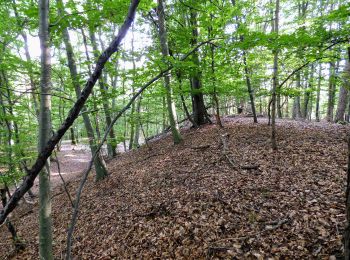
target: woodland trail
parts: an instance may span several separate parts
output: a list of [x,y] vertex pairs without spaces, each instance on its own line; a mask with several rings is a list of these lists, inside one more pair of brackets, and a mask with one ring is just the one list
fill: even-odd
[[[153,259],[157,258],[178,259],[267,259],[328,259],[340,255],[342,251],[342,234],[345,222],[344,194],[346,169],[346,138],[349,133],[349,127],[336,124],[296,122],[285,120],[277,120],[277,137],[279,149],[275,152],[271,150],[270,129],[266,124],[266,119],[260,119],[260,124],[253,124],[251,118],[224,118],[225,128],[220,131],[214,124],[196,129],[183,129],[184,144],[174,146],[170,135],[149,143],[149,148],[143,146],[137,150],[122,154],[107,164],[111,175],[107,179],[95,184],[92,173],[84,190],[79,218],[75,235],[73,254],[78,259]],[[37,219],[33,217],[38,207],[37,203],[33,205],[22,204],[14,213],[12,219],[22,237],[27,243],[26,250],[16,255],[14,259],[37,259]],[[71,213],[70,202],[59,184],[53,191],[54,254],[58,260],[64,254],[67,224]],[[12,259],[14,255],[8,250],[11,246],[9,234],[3,225],[0,229],[0,259]],[[228,154],[234,165],[223,157],[220,136],[223,132],[229,135]],[[69,183],[68,188],[73,196],[79,181],[78,177]],[[259,168],[243,169],[248,165],[255,165]],[[77,160],[77,168],[84,162]]]
[[[58,158],[58,165],[55,159],[53,162],[52,160],[50,165],[51,177],[51,184],[53,189],[58,186],[62,185],[62,181],[59,175],[58,166],[59,165],[61,174],[65,181],[68,182],[79,177],[82,173],[86,167],[91,157],[91,153],[89,147],[83,144],[71,145],[69,141],[63,141],[61,147],[60,151],[56,152],[57,158]],[[38,194],[38,180],[37,178],[32,189],[34,194]]]

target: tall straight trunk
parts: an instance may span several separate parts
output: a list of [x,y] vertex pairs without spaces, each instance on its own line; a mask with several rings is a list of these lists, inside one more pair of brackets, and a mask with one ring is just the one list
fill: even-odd
[[[51,64],[49,30],[49,0],[39,0],[39,33],[41,52],[41,68],[40,97],[39,131],[39,152],[42,152],[51,134]],[[40,259],[50,260],[53,259],[52,244],[52,229],[51,206],[50,174],[49,165],[49,160],[46,160],[46,166],[41,171],[39,175],[39,255]]]
[[[105,83],[102,76],[101,78],[100,76],[99,83],[99,84],[101,95],[103,99],[102,103],[104,111],[106,124],[106,128],[110,125],[112,120],[111,118],[111,114],[109,102],[107,95],[108,90]],[[113,127],[109,133],[109,140],[107,140],[108,153],[109,157],[114,157],[117,155],[116,150],[117,143],[114,131]],[[91,28],[90,28],[89,32],[90,36],[90,40],[93,48],[93,51],[95,59],[97,60],[99,55],[99,51],[97,45],[95,34]]]
[[[272,148],[273,150],[277,150],[276,134],[276,121],[275,123],[276,117],[276,91],[279,85],[278,80],[278,50],[276,47],[273,51],[274,56],[273,77],[272,99],[271,123],[271,142]],[[279,0],[276,0],[275,16],[275,20],[274,31],[278,36],[279,24]]]
[[327,121],[329,122],[333,122],[335,97],[335,64],[334,62],[330,62],[329,71],[329,78],[328,93],[328,97],[327,116]]
[[[301,109],[301,104],[300,97],[299,95],[294,98],[293,107],[293,119],[298,119],[302,118]],[[296,74],[296,86],[299,91],[301,87],[301,74],[299,70]]]
[[[97,103],[95,93],[96,92],[92,91],[92,99],[93,107],[95,112],[91,115],[93,117],[94,121],[97,139],[98,141],[101,140],[101,133],[99,123],[99,116]],[[88,49],[87,42],[87,38],[83,29],[81,29],[82,36],[84,45],[84,49],[88,65],[88,74],[91,78],[92,71],[91,66],[91,61]],[[90,123],[91,125],[91,120]]]
[[313,64],[310,69],[310,71],[306,70],[305,80],[304,89],[304,101],[302,111],[302,115],[303,119],[307,119],[308,115],[310,98],[310,89],[312,88],[313,72]]
[[[133,95],[135,91],[135,87],[136,67],[135,56],[134,39],[135,41],[134,32],[134,26],[132,26],[131,31],[132,35],[131,44],[132,64],[132,69],[133,67],[132,74],[132,83],[131,85]],[[130,131],[129,146],[129,150],[133,149],[134,145],[135,129],[135,104],[134,102],[131,106],[130,117]]]
[[138,148],[140,145],[140,138],[141,116],[140,118],[141,107],[142,95],[139,96],[136,107],[136,112],[137,118],[135,128],[134,146],[134,147]]
[[[176,113],[175,104],[172,99],[172,89],[170,83],[170,72],[164,75],[164,84],[166,91],[166,100],[167,104],[168,116],[173,137],[174,144],[179,144],[182,140],[182,138],[179,131],[177,122],[176,117]],[[163,0],[158,0],[158,16],[159,34],[161,49],[162,54],[165,62],[169,56],[169,51],[167,39],[167,35],[165,21],[165,16],[164,5]]]
[[338,101],[338,105],[336,114],[335,118],[335,122],[344,121],[345,119],[345,111],[347,106],[348,98],[349,100],[348,94],[348,90],[350,87],[349,81],[350,75],[350,64],[348,59],[347,58],[345,68],[343,74],[343,78],[344,78],[343,82],[344,82],[340,89]]
[[316,102],[316,112],[315,110],[316,116],[316,121],[319,122],[320,120],[320,94],[321,90],[322,70],[322,66],[320,62],[319,66],[318,81],[317,85]]
[[[63,28],[63,40],[65,45],[67,58],[68,60],[68,65],[71,77],[77,98],[81,95],[81,90],[79,77],[72,47],[69,34],[67,27]],[[85,105],[82,110],[82,114],[83,120],[88,137],[90,149],[92,154],[94,154],[97,148],[93,127],[89,117]],[[96,181],[104,179],[108,174],[103,157],[100,155],[95,158],[94,164],[96,173]],[[57,0],[58,10],[59,16],[63,16],[65,14],[62,0]]]
[[243,51],[243,57],[244,69],[246,81],[248,91],[250,100],[251,106],[254,122],[254,123],[258,123],[257,118],[255,104],[253,89],[252,87],[248,68],[246,55],[247,55],[246,51]]
[[[198,50],[195,50],[192,55],[192,61],[196,66],[196,70],[191,78],[192,100],[193,118],[197,126],[199,126],[208,123],[209,121],[207,117],[207,113],[204,102],[204,97],[202,91],[201,75],[200,68],[200,64]],[[192,30],[192,35],[191,44],[193,48],[198,44],[198,38],[199,34],[198,29],[197,13],[192,7],[190,10],[190,23]]]

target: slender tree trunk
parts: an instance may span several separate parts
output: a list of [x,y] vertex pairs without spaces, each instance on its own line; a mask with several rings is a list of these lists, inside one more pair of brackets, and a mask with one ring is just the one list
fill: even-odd
[[[293,119],[298,119],[302,118],[301,109],[301,104],[300,97],[299,95],[294,98],[293,107]],[[300,71],[296,73],[296,82],[297,86],[296,86],[299,91],[301,87],[301,76]]]
[[318,81],[317,87],[316,100],[316,112],[315,110],[316,116],[316,121],[319,122],[320,120],[320,98],[321,86],[322,74],[321,76],[322,72],[322,67],[320,62],[319,66]]
[[304,98],[303,113],[302,115],[304,119],[308,119],[308,116],[310,108],[310,104],[311,95],[310,90],[312,89],[313,79],[313,73],[314,67],[312,63],[310,70],[310,72],[308,71],[305,78]]
[[[50,51],[49,28],[49,0],[39,0],[39,33],[41,52],[41,63],[40,102],[39,129],[39,152],[42,152],[51,135],[51,75],[51,58]],[[50,260],[53,259],[52,246],[52,229],[51,206],[50,174],[49,165],[49,160],[46,160],[46,166],[41,171],[39,175],[39,253],[40,259]]]
[[[103,79],[103,77],[100,77],[99,81],[99,85],[102,98],[103,98],[103,102],[102,103],[104,111],[106,124],[107,125],[106,129],[111,123],[111,114],[107,96],[108,90]],[[116,139],[115,134],[113,128],[112,128],[109,134],[109,140],[107,140],[108,154],[111,158],[116,156],[117,155],[116,150]],[[91,28],[89,31],[91,44],[92,44],[94,56],[97,61],[99,55],[99,51],[97,45],[96,38],[94,33]]]
[[[134,102],[131,106],[130,117],[130,131],[129,146],[129,150],[133,149],[134,145],[135,129],[135,104]],[[132,25],[131,31],[132,35],[131,44],[132,64],[133,68],[132,73],[132,83],[131,85],[133,95],[135,91],[135,87],[136,67],[135,56],[134,39],[135,41],[134,32],[134,28]]]
[[243,51],[243,59],[245,75],[248,90],[251,106],[253,116],[254,122],[254,123],[258,123],[257,118],[255,104],[253,89],[251,85],[251,79],[250,81],[249,71],[248,69],[246,55],[247,55],[246,51]]
[[[95,129],[96,131],[97,141],[101,140],[101,133],[99,123],[99,116],[97,103],[95,93],[95,91],[92,91],[92,97],[93,107],[95,112],[92,114],[91,115],[94,119]],[[83,29],[81,29],[82,36],[83,40],[85,53],[88,65],[88,73],[90,78],[92,73],[91,66],[91,61],[90,56],[88,51],[87,42],[87,38]]]
[[134,147],[138,148],[140,145],[140,137],[141,123],[142,125],[140,113],[141,113],[141,107],[142,95],[139,96],[136,107],[137,121],[135,127]]
[[[278,50],[276,47],[273,52],[274,56],[273,80],[272,99],[271,123],[271,142],[272,148],[273,150],[277,150],[276,134],[276,121],[275,123],[276,117],[276,91],[279,85],[278,80]],[[278,35],[279,25],[279,0],[276,0],[275,19],[275,23],[274,30],[277,35]]]
[[[176,113],[175,104],[172,99],[172,89],[170,85],[170,72],[164,75],[164,84],[166,91],[166,98],[167,104],[168,116],[173,137],[174,144],[179,144],[182,140],[182,138],[179,131],[177,122],[176,117]],[[169,56],[169,51],[167,39],[167,35],[165,21],[165,16],[164,5],[163,0],[158,0],[158,13],[159,35],[160,41],[162,54],[165,62]]]
[[[78,98],[81,94],[81,90],[79,77],[71,43],[69,33],[66,27],[63,30],[63,40],[65,45],[68,62],[69,69],[76,95]],[[82,115],[86,131],[88,136],[90,149],[93,155],[96,150],[96,143],[92,124],[88,115],[85,105],[82,110]],[[94,162],[95,169],[96,173],[96,181],[104,179],[108,174],[105,164],[104,159],[100,153],[96,158]],[[59,16],[63,16],[65,14],[62,0],[57,0],[58,9],[59,13]]]
[[344,85],[341,86],[340,89],[338,101],[338,105],[335,120],[335,122],[344,121],[345,119],[345,111],[347,106],[348,98],[349,100],[348,94],[348,90],[350,87],[350,63],[348,58],[346,61],[346,63],[345,68],[343,74],[343,79]]
[[335,64],[334,62],[330,62],[329,74],[329,78],[328,97],[327,118],[328,123],[329,122],[333,122],[334,105],[335,97]]
[[74,145],[76,145],[77,144],[75,136],[74,128],[73,125],[70,129],[71,144]]

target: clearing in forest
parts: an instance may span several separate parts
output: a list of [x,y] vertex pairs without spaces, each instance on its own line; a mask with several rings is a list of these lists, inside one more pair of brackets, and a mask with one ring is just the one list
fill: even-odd
[[[80,259],[153,259],[157,258],[188,259],[225,258],[260,259],[264,257],[302,259],[335,257],[343,251],[341,239],[345,223],[344,201],[346,169],[346,136],[349,129],[344,126],[318,123],[306,123],[283,120],[277,123],[278,151],[271,151],[270,130],[265,121],[253,125],[249,119],[225,119],[225,129],[221,130],[213,125],[183,131],[184,143],[174,146],[170,135],[129,153],[122,154],[108,165],[112,176],[96,184],[92,175],[84,191],[79,219],[74,238],[73,255]],[[37,203],[30,212],[31,205],[22,204],[13,214],[12,219],[21,236],[27,243],[26,251],[13,255],[10,236],[4,225],[0,229],[0,258],[38,259],[38,240]],[[63,256],[66,243],[66,231],[71,212],[70,204],[61,186],[54,189],[53,210],[54,234],[54,252],[57,259]],[[228,151],[224,155],[221,135],[228,133]],[[69,182],[69,189],[73,195],[79,180]]]

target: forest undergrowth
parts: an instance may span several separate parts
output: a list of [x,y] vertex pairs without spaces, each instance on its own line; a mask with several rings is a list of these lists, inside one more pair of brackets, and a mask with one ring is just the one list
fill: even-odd
[[[270,129],[265,120],[258,124],[251,123],[251,119],[241,118],[225,118],[225,129],[219,129],[214,125],[182,131],[184,143],[173,146],[171,135],[155,140],[137,150],[120,155],[108,164],[111,175],[104,181],[94,183],[92,174],[84,190],[79,218],[74,238],[73,255],[79,259],[230,259],[263,259],[267,257],[274,259],[336,259],[342,252],[342,235],[345,224],[345,194],[347,158],[347,126],[323,123],[311,123],[282,120],[277,122],[277,133],[278,151],[271,151]],[[10,235],[4,225],[0,229],[0,259],[38,259],[38,222],[37,217],[38,205],[22,203],[11,217],[19,235],[26,242],[26,249],[16,254],[12,251]],[[66,243],[66,233],[72,209],[63,187],[56,187],[53,194],[54,252],[56,259],[64,258]],[[68,183],[69,192],[73,195],[80,179]],[[229,141],[223,145],[223,136]]]

